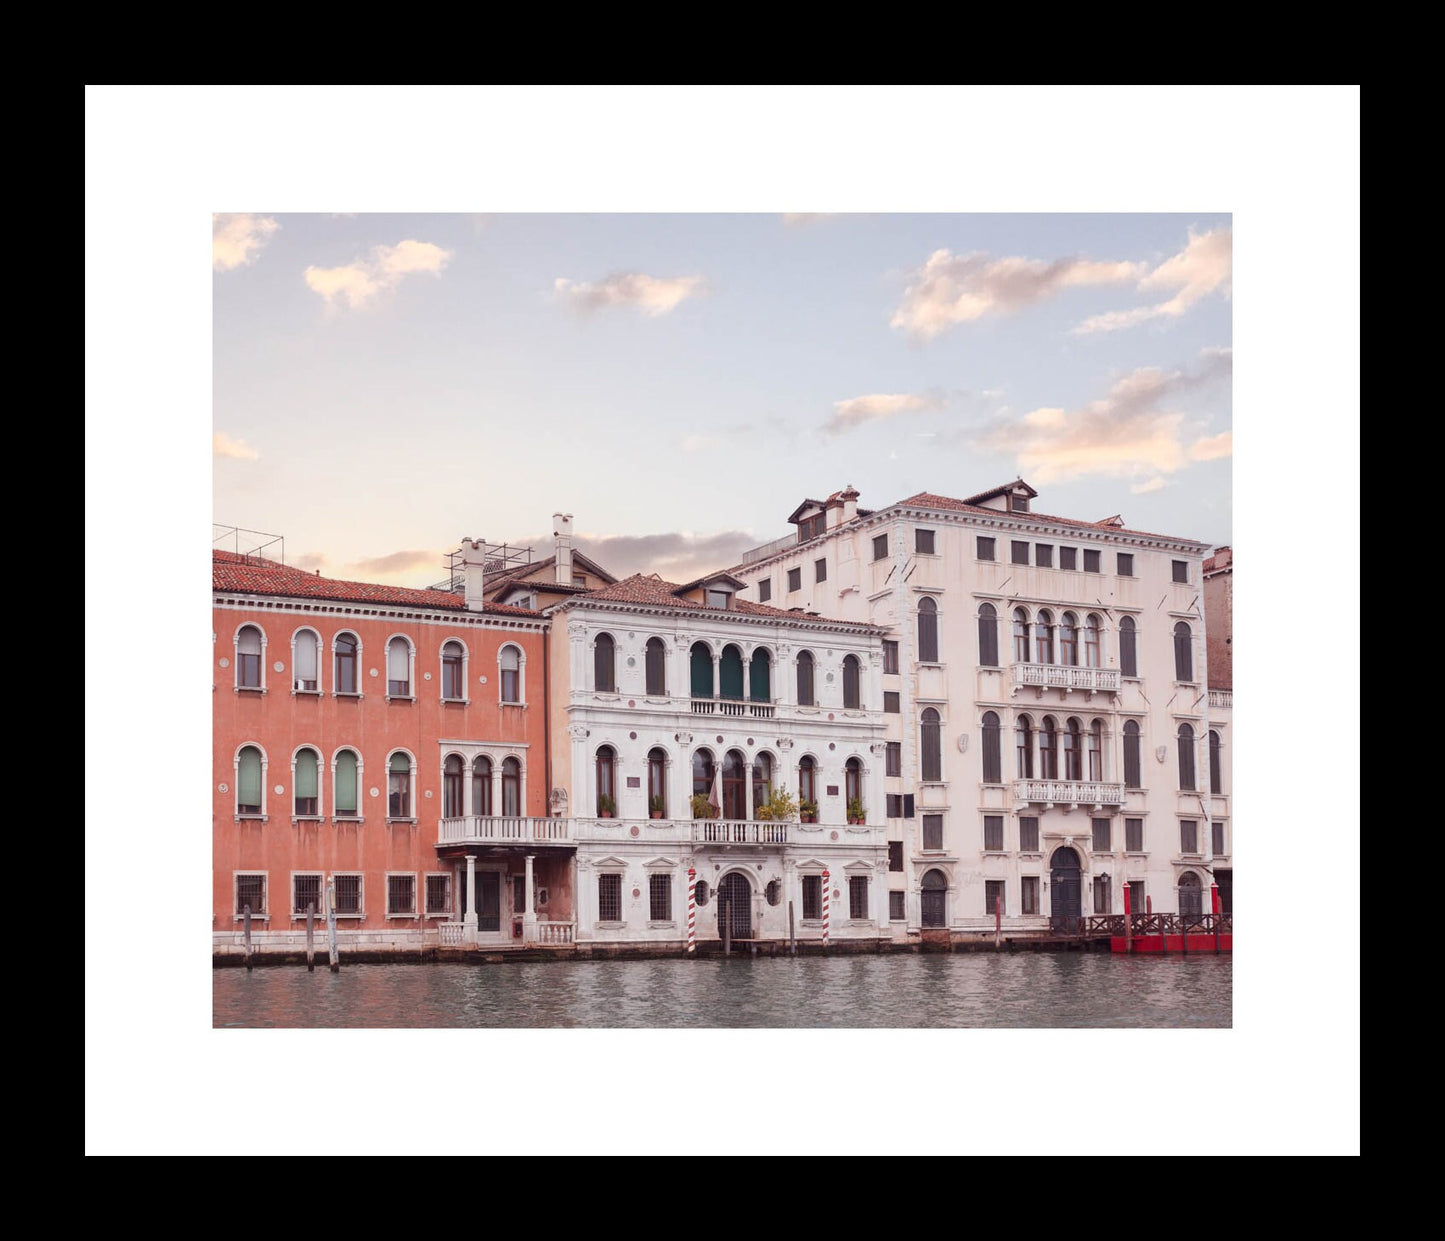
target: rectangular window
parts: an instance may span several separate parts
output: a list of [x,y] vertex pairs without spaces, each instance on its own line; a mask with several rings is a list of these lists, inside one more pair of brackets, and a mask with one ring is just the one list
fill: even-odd
[[1198,853],[1197,821],[1191,820],[1180,820],[1181,853],[1190,855]]
[[788,592],[795,592],[801,590],[801,567],[789,569],[787,573]]
[[1127,884],[1130,896],[1130,912],[1141,914],[1147,912],[1147,906],[1144,881],[1132,881]]
[[887,818],[902,818],[902,798],[901,794],[886,794],[885,798],[886,804],[885,814]]
[[363,912],[363,876],[359,874],[339,874],[334,877],[336,910],[338,915],[361,916]]
[[1035,544],[1035,562],[1038,567],[1053,567],[1053,557],[1054,549],[1053,545]]
[[392,915],[414,916],[416,912],[416,888],[414,875],[387,875],[387,914]]
[[266,873],[237,875],[235,880],[236,888],[236,903],[235,910],[237,915],[243,914],[248,904],[253,915],[262,915],[266,913]]
[[994,537],[976,536],[976,558],[982,561],[994,562],[996,558],[996,541]]
[[899,643],[895,640],[884,640],[882,644],[883,654],[883,673],[888,674],[898,674],[900,670],[899,663]]
[[1012,511],[1019,512],[1029,512],[1029,499],[1025,495],[1011,495],[1009,506]]
[[822,915],[821,908],[822,881],[819,874],[804,874],[802,878],[802,917],[806,920],[820,920]]
[[886,746],[885,767],[885,776],[901,776],[901,742],[887,742]]
[[889,891],[889,916],[891,921],[906,921],[906,908],[905,903],[906,893],[901,891]]
[[1034,816],[1019,816],[1020,850],[1024,852],[1039,852],[1039,819]]
[[1211,826],[1211,835],[1212,853],[1216,855],[1223,855],[1227,853],[1225,845],[1225,829],[1226,825],[1224,821],[1212,821]]
[[728,610],[731,592],[708,589],[706,593],[706,606],[711,609]]
[[766,602],[770,600],[771,596],[771,579],[765,579],[757,582],[758,602]]
[[1028,565],[1030,561],[1029,556],[1030,544],[1025,541],[1011,541],[1011,563],[1018,565]]
[[920,554],[935,554],[935,534],[933,530],[915,529],[915,551]]
[[1110,911],[1109,880],[1107,876],[1097,876],[1093,883],[1093,912],[1097,915],[1107,915]]
[[1120,552],[1116,556],[1116,567],[1117,575],[1123,577],[1134,577],[1134,555]]
[[884,703],[884,713],[900,713],[900,693],[896,691],[885,691],[883,695]]
[[849,913],[850,919],[859,920],[869,919],[868,887],[868,878],[864,876],[848,876],[849,900]]
[[915,814],[915,795],[907,792],[904,796],[903,818],[908,819],[912,819]]
[[1005,898],[1005,882],[1001,880],[986,880],[985,885],[985,904],[987,916],[994,917],[996,910],[1006,913]]
[[1085,549],[1084,554],[1084,571],[1088,573],[1101,573],[1101,551],[1097,550]]
[[984,817],[984,847],[986,851],[1002,851],[1004,847],[1003,838],[1003,816],[998,816],[989,815]]
[[319,918],[325,915],[322,902],[322,876],[318,874],[292,875],[293,891],[292,911],[293,916],[304,918],[309,904]]
[[1092,832],[1092,848],[1094,852],[1106,853],[1111,851],[1111,820],[1107,818],[1096,818],[1091,820]]
[[888,537],[886,533],[875,536],[872,541],[873,555],[873,560],[876,561],[886,558],[888,554]]
[[904,868],[903,855],[903,841],[889,841],[888,846],[888,868],[890,872],[903,872]]
[[649,877],[649,917],[652,922],[672,922],[672,876],[668,874],[654,874]]
[[1077,567],[1077,549],[1070,547],[1061,547],[1059,550],[1059,568],[1065,570],[1075,570]]
[[826,513],[819,513],[801,520],[798,524],[799,534],[799,543],[806,542],[822,534],[825,528]]
[[1028,876],[1021,879],[1021,912],[1026,915],[1038,915],[1039,908],[1040,879],[1036,876]]
[[526,896],[525,889],[525,873],[512,876],[513,893],[512,898],[512,908],[514,913],[526,913],[525,900]]
[[426,911],[428,916],[445,916],[449,914],[451,906],[450,895],[450,884],[451,876],[446,874],[428,874],[426,878]]
[[1172,581],[1176,583],[1188,584],[1189,580],[1188,569],[1188,561],[1175,560],[1171,562],[1172,568]]
[[827,563],[826,559],[819,559],[814,562],[815,576],[815,583],[821,583],[827,580]]
[[614,873],[607,873],[598,875],[598,919],[603,922],[622,922],[621,888],[622,875]]
[[923,826],[923,851],[942,851],[942,834],[943,816],[938,814],[924,814],[922,818]]
[[1126,851],[1133,853],[1144,852],[1144,820],[1140,818],[1125,818]]

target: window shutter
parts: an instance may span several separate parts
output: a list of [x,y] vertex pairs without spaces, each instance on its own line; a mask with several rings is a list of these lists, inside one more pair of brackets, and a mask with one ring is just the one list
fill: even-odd
[[915,794],[903,794],[903,818],[910,819],[915,817]]
[[294,679],[312,682],[317,681],[317,649],[315,636],[308,632],[303,632],[296,637]]
[[237,786],[238,790],[238,805],[258,806],[262,804],[262,782],[260,753],[252,747],[246,747],[242,752],[240,757]]
[[357,809],[357,771],[355,755],[349,751],[344,751],[337,757],[336,770],[335,814],[354,814]]
[[318,796],[318,772],[315,751],[304,750],[297,756],[296,765],[294,797],[299,798],[314,798]]
[[392,681],[405,682],[409,681],[409,650],[404,640],[398,639],[393,639],[388,648],[388,678]]

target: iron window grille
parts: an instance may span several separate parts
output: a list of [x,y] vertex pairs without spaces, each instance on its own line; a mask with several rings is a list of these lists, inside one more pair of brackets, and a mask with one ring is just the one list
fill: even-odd
[[445,874],[431,874],[426,876],[426,911],[429,916],[436,915],[444,916],[449,914],[451,909],[450,888],[450,876]]
[[820,874],[802,875],[802,917],[806,920],[817,920],[821,918],[822,889],[822,880]]
[[337,914],[358,916],[363,913],[363,878],[359,873],[334,876],[334,886],[336,910]]
[[657,922],[670,922],[672,918],[672,879],[670,875],[662,874],[654,874],[649,877],[649,915],[651,920]]
[[266,913],[266,874],[245,874],[236,876],[236,913],[241,916],[249,904],[253,916]]
[[906,921],[905,893],[901,891],[889,891],[889,913],[890,921]]
[[994,916],[996,909],[1002,908],[1002,912],[1006,913],[1005,881],[999,880],[986,880],[985,885],[985,891],[986,911],[989,916]]
[[869,918],[868,887],[868,878],[864,876],[848,876],[849,898],[849,913],[850,919],[859,920],[865,920]]
[[304,918],[309,904],[319,916],[323,912],[322,897],[322,876],[317,874],[292,875],[293,893],[292,911],[294,916]]
[[599,920],[605,922],[622,922],[621,890],[622,886],[622,875],[613,873],[598,875],[598,888]]
[[416,912],[416,887],[414,875],[391,875],[387,877],[388,905],[388,914],[414,916]]

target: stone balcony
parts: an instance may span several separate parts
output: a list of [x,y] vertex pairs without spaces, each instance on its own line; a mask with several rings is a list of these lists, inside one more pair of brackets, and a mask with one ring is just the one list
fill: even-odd
[[451,818],[442,818],[439,822],[438,845],[495,844],[534,844],[565,845],[573,843],[572,821],[567,819],[518,817],[466,816]]
[[1091,696],[1100,692],[1117,693],[1122,682],[1118,669],[1046,664],[1016,663],[1011,666],[1015,694],[1021,688],[1034,688],[1041,697],[1044,689],[1061,689],[1066,695],[1072,691],[1081,691]]
[[574,821],[573,838],[595,842],[609,840],[641,840],[674,845],[690,844],[717,847],[739,846],[820,848],[828,845],[877,846],[886,842],[885,826],[709,819],[649,819],[643,820],[584,818]]
[[1039,779],[1019,779],[1013,783],[1013,797],[1016,804],[1038,804],[1046,810],[1057,807],[1067,811],[1077,808],[1096,810],[1122,806],[1124,802],[1124,787],[1122,783],[1091,781],[1070,781]]

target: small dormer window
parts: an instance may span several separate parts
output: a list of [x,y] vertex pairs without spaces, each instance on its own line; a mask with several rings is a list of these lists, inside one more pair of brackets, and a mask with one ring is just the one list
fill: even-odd
[[586,587],[586,579],[584,574],[574,573],[572,577],[572,585],[575,587]]
[[1010,505],[1011,511],[1025,513],[1029,511],[1029,499],[1027,495],[1022,493],[1015,493],[1010,498]]
[[730,606],[731,592],[710,588],[705,591],[705,603],[708,608],[727,610]]
[[798,524],[799,538],[800,543],[808,541],[823,534],[825,529],[825,514],[820,512],[812,516],[800,520]]

